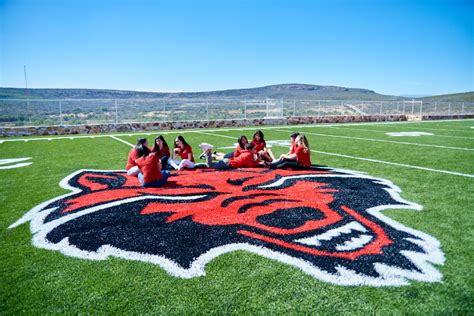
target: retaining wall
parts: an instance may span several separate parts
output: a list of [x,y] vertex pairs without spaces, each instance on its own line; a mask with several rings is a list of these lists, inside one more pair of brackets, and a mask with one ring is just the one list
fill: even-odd
[[161,130],[174,130],[185,129],[208,128],[237,127],[275,125],[291,125],[306,124],[329,123],[372,122],[395,121],[437,120],[442,119],[459,119],[474,118],[474,114],[467,114],[465,115],[382,115],[358,116],[320,116],[298,117],[270,118],[239,120],[194,121],[164,122],[131,123],[113,124],[83,125],[59,126],[27,127],[0,127],[0,137],[61,135],[74,134],[92,134],[116,132],[150,131]]

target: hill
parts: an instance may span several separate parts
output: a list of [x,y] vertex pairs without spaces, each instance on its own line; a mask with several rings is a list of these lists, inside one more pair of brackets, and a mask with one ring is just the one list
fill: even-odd
[[450,94],[426,97],[420,99],[426,101],[433,101],[454,102],[474,102],[474,91],[470,92]]
[[[402,97],[379,94],[371,90],[365,89],[340,87],[336,86],[327,86],[304,84],[280,84],[261,87],[245,89],[235,89],[215,91],[197,92],[185,92],[169,93],[120,90],[92,89],[28,89],[28,94],[30,98],[38,98],[53,99],[60,98],[83,99],[108,98],[118,98],[122,99],[135,98],[194,98],[198,99],[229,98],[283,98],[306,99],[349,100],[394,100],[403,99]],[[0,88],[0,98],[25,98],[25,89],[21,88]]]

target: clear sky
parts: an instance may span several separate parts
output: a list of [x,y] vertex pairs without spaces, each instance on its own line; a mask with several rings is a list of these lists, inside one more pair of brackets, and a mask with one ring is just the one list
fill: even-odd
[[95,88],[152,91],[198,91],[253,87],[283,83],[302,83],[372,89],[379,93],[396,95],[405,94],[427,95],[474,91],[474,1],[360,0],[282,1],[246,0],[197,1],[89,0],[0,0],[0,87],[25,87],[23,65],[27,67],[28,86],[32,88]]

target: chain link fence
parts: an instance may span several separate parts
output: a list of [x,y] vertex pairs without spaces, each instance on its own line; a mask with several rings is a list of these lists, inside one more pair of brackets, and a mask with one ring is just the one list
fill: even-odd
[[294,116],[375,115],[402,114],[425,115],[474,114],[474,102],[455,102],[421,101],[412,100],[408,101],[360,101],[273,99],[266,99],[249,99],[243,100],[217,99],[4,99],[0,100],[0,126],[4,127],[25,126],[59,126],[116,123],[182,121],[197,120],[201,121],[212,120],[231,120],[265,118],[274,118]]

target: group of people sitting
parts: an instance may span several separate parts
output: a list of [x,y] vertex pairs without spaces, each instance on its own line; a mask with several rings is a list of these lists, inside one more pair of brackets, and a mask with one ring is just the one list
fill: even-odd
[[139,138],[135,147],[130,150],[126,167],[127,175],[136,176],[144,187],[161,187],[167,182],[171,170],[178,170],[198,168],[231,169],[259,167],[267,167],[271,169],[281,169],[285,168],[298,170],[307,169],[311,166],[310,150],[306,136],[297,132],[291,133],[291,146],[289,152],[276,159],[271,149],[267,147],[262,131],[256,131],[250,143],[245,135],[238,136],[238,144],[235,150],[226,154],[213,152],[213,146],[202,142],[200,146],[203,150],[203,154],[198,158],[205,159],[207,163],[196,163],[194,157],[192,148],[181,135],[176,138],[174,142],[173,154],[171,154],[168,144],[162,135],[155,138],[153,146],[149,149],[147,138]]

